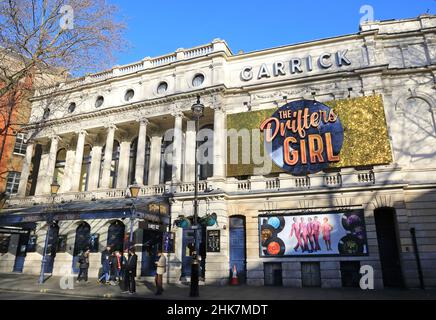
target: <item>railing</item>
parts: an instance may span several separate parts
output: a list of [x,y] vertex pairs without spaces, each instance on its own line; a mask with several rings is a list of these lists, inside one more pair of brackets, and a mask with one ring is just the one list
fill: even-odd
[[[387,171],[385,169],[379,172],[370,171],[361,171],[345,170],[341,173],[329,174],[317,174],[305,177],[296,177],[286,174],[282,174],[277,178],[268,178],[260,176],[252,177],[245,180],[238,180],[234,178],[229,178],[223,182],[217,182],[212,179],[211,180],[199,181],[198,190],[201,193],[212,191],[221,190],[222,192],[243,194],[255,191],[260,192],[287,192],[292,191],[307,192],[310,190],[320,190],[327,188],[335,188],[360,187],[372,185],[376,185],[376,175],[378,179],[378,184],[399,183],[404,179],[402,171]],[[81,192],[73,192],[61,193],[56,196],[56,202],[83,201],[118,198],[123,198],[129,195],[128,188],[100,190]],[[180,194],[192,195],[194,192],[194,182],[147,186],[141,187],[139,195],[144,196],[162,195],[167,192],[173,192],[175,195]],[[24,207],[31,206],[35,204],[43,204],[51,202],[53,198],[48,195],[22,197],[12,196],[7,202],[8,205],[16,207]]]
[[167,55],[160,57],[156,57],[158,58],[151,59],[151,63],[152,67],[155,67],[170,63],[176,61],[176,54],[169,54],[171,55]]
[[324,185],[328,187],[337,187],[342,185],[342,178],[340,174],[339,173],[335,175],[328,175],[324,176]]
[[[132,73],[149,68],[157,67],[172,63],[177,61],[194,58],[206,55],[213,52],[223,50],[221,46],[226,46],[223,41],[219,40],[219,41],[196,47],[189,49],[181,49],[181,51],[168,54],[138,62],[136,62],[126,65],[114,67],[113,69],[100,72],[88,75],[85,77],[69,80],[58,86],[52,86],[42,89],[37,93],[40,95],[44,95],[49,94],[57,90],[74,88],[87,83],[100,81],[121,75]],[[218,47],[214,47],[217,45],[218,43]]]
[[276,190],[280,189],[280,180],[277,178],[275,179],[266,180],[265,183],[266,190]]

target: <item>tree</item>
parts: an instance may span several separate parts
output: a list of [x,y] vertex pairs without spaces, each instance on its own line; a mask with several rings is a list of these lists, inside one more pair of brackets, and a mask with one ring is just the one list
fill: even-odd
[[107,4],[105,0],[1,0],[0,6],[0,163],[3,161],[6,141],[9,136],[14,136],[20,131],[23,124],[27,123],[30,111],[30,106],[25,106],[28,97],[32,95],[34,90],[55,84],[66,79],[70,76],[93,71],[106,67],[114,60],[114,53],[124,49],[126,42],[122,39],[125,25],[118,17],[118,10],[115,6]]

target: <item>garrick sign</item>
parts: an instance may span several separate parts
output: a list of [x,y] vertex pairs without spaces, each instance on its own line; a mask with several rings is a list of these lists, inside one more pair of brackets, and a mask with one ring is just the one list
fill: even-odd
[[280,61],[274,61],[271,65],[264,63],[258,67],[246,66],[241,71],[240,76],[241,80],[246,81],[246,82],[255,79],[264,79],[272,77],[286,76],[288,74],[299,74],[305,72],[310,72],[317,68],[324,70],[330,69],[335,65],[338,67],[347,66],[351,65],[351,61],[347,56],[348,50],[341,50],[332,54],[327,52],[315,57],[310,55],[304,58],[291,58],[288,62]]

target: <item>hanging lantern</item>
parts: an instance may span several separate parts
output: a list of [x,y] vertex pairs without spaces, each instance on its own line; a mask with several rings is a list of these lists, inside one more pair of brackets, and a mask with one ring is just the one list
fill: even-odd
[[215,213],[211,213],[213,214],[207,214],[202,218],[200,220],[200,224],[204,226],[208,226],[211,227],[217,224],[217,214]]

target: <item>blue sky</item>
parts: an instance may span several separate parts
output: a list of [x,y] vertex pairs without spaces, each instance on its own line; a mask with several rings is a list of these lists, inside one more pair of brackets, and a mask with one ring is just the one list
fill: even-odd
[[107,0],[118,6],[122,15],[127,21],[126,39],[132,44],[130,49],[117,55],[117,64],[124,64],[140,60],[146,56],[156,56],[175,51],[178,48],[188,48],[210,42],[215,38],[225,39],[235,54],[241,49],[245,52],[357,32],[361,15],[359,11],[362,5],[371,5],[374,9],[374,20],[382,20],[415,17],[430,10],[430,13],[436,14],[436,0],[301,0],[231,0],[210,1],[188,0]]

